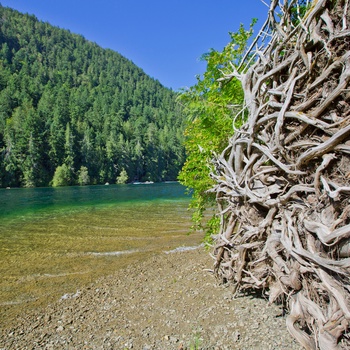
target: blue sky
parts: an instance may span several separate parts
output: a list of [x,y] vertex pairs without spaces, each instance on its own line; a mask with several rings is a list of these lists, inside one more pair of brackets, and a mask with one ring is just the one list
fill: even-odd
[[24,13],[34,14],[38,19],[82,35],[87,39],[96,43],[104,48],[109,48],[118,52],[132,61],[152,77],[159,80],[163,85],[176,90],[194,85],[196,81],[195,75],[205,72],[205,64],[198,59],[212,48],[220,50],[230,41],[228,33],[236,31],[241,23],[248,27],[252,18],[258,18],[257,31],[263,23],[267,15],[267,7],[259,0],[120,0],[0,0],[1,5],[13,8]]

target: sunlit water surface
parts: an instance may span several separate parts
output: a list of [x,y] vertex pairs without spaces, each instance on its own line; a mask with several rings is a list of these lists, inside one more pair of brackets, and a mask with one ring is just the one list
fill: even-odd
[[0,323],[10,324],[23,312],[58,299],[67,293],[72,293],[101,276],[108,275],[136,260],[141,260],[155,252],[167,251],[182,246],[191,246],[199,244],[202,237],[198,234],[188,234],[190,225],[190,214],[187,209],[189,201],[182,186],[176,183],[160,184],[118,185],[58,188],[20,189],[0,189],[0,274]]

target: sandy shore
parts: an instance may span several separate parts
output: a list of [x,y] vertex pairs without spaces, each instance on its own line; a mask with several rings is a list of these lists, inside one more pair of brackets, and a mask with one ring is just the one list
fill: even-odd
[[229,288],[218,285],[214,278],[208,271],[212,266],[212,259],[202,247],[195,250],[158,253],[139,263],[134,263],[110,276],[101,279],[73,294],[66,295],[44,308],[21,316],[16,326],[1,328],[0,349],[170,349],[245,349],[249,350],[276,349],[301,349],[286,330],[285,321],[280,308],[276,306],[268,307],[266,300],[246,296],[233,299]]

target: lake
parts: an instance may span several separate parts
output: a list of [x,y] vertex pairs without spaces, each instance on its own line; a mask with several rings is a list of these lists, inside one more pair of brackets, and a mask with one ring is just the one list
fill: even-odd
[[189,235],[190,221],[190,213],[187,209],[190,199],[185,193],[185,188],[177,183],[163,183],[159,184],[139,184],[77,187],[21,189],[0,189],[0,274],[0,322],[11,323],[25,310],[44,305],[58,299],[67,293],[74,293],[80,288],[131,263],[145,258],[152,254],[171,250],[183,246],[194,246],[200,244],[202,237],[199,233]]

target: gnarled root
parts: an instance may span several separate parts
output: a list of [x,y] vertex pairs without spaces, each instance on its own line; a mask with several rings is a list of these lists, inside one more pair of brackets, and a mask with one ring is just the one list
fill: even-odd
[[257,60],[244,71],[244,63],[234,73],[228,72],[221,80],[237,77],[242,81],[248,118],[245,124],[231,137],[228,147],[214,161],[216,171],[211,175],[216,181],[215,191],[226,228],[215,240],[215,269],[217,277],[233,284],[235,292],[253,289],[259,289],[268,293],[269,302],[284,302],[289,311],[287,326],[291,334],[307,349],[349,349],[350,303],[350,92],[350,27],[349,0],[318,0],[313,2],[302,20],[296,15],[297,1],[287,1],[279,8],[278,1],[272,1],[266,26],[260,33],[258,40],[262,46],[257,54],[251,49],[247,55],[250,59],[256,54]]

